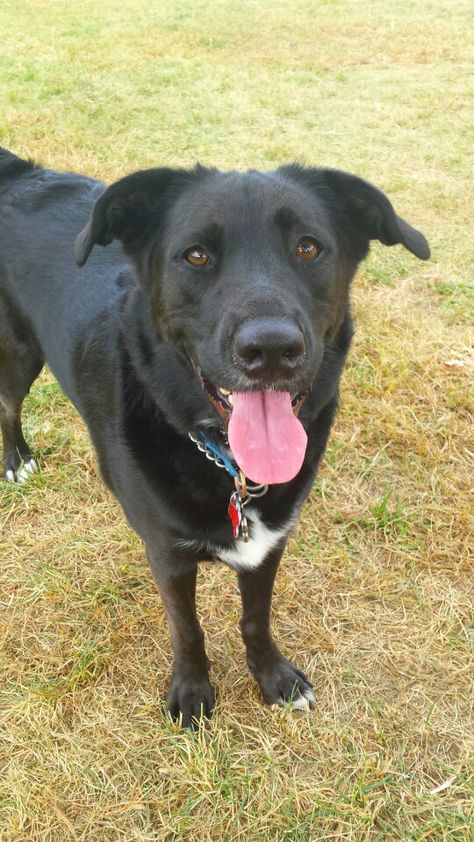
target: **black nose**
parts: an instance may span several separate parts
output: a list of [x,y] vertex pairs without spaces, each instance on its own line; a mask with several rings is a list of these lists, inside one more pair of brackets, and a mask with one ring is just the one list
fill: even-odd
[[234,337],[234,351],[236,360],[240,367],[247,376],[254,379],[263,378],[268,382],[293,374],[303,361],[305,353],[305,344],[303,335],[298,325],[288,319],[272,318],[248,319],[240,325]]

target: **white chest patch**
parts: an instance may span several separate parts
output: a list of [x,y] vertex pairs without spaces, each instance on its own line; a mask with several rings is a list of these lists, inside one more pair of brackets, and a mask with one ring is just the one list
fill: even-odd
[[198,540],[180,539],[176,540],[176,547],[193,550],[202,553],[202,558],[219,560],[236,570],[249,570],[257,568],[265,559],[267,555],[277,544],[283,538],[289,535],[297,520],[299,511],[298,505],[293,514],[284,525],[277,529],[269,529],[262,521],[259,515],[255,510],[246,513],[250,528],[250,536],[249,541],[245,542],[240,538],[236,540],[232,548],[228,548]]
[[263,524],[257,512],[247,513],[250,528],[251,536],[247,543],[240,539],[235,540],[235,547],[231,549],[216,547],[214,552],[218,558],[236,570],[249,570],[257,567],[263,562],[270,550],[276,546],[280,539],[287,535],[294,524],[294,518],[290,519],[284,526],[277,530],[271,530]]

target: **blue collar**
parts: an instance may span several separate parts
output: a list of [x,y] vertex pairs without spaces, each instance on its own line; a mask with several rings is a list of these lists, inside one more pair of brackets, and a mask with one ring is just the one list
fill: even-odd
[[239,478],[240,474],[236,463],[222,451],[216,443],[207,437],[203,431],[199,431],[197,435],[189,433],[189,438],[197,445],[198,449],[205,453],[207,457],[210,461],[214,461],[217,466],[224,468],[233,479]]
[[224,468],[229,475],[234,479],[235,486],[242,495],[243,499],[264,496],[268,490],[268,485],[263,484],[251,485],[248,484],[245,476],[233,459],[223,452],[221,448],[202,431],[198,431],[197,434],[192,433],[188,433],[189,437],[201,452],[205,453],[206,457],[220,468]]
[[220,468],[224,468],[234,481],[235,490],[231,494],[228,506],[228,515],[232,525],[233,539],[241,538],[246,543],[250,537],[247,519],[245,515],[244,508],[253,497],[259,497],[265,495],[268,490],[268,485],[259,485],[249,486],[243,473],[232,459],[213,441],[202,431],[198,431],[197,434],[188,433],[189,437],[201,452],[205,453],[206,457]]

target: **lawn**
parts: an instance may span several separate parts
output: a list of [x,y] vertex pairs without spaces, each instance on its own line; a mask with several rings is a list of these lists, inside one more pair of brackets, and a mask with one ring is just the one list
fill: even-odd
[[474,831],[473,676],[473,401],[472,173],[474,168],[468,48],[471,4],[468,0],[359,0],[301,0],[293,5],[281,0],[181,0],[60,3],[54,0],[3,0],[0,9],[0,144],[56,168],[77,170],[111,180],[140,167],[204,163],[226,168],[268,168],[292,160],[345,168],[374,182],[388,194],[399,213],[428,236],[433,259],[424,265],[400,248],[374,246],[353,288],[357,333],[343,382],[341,409],[316,486],[282,564],[275,592],[274,629],[283,650],[313,677],[318,702],[312,714],[265,708],[246,669],[238,629],[239,601],[234,573],[222,567],[203,565],[199,578],[199,606],[218,696],[214,720],[195,735],[181,731],[164,716],[163,698],[170,671],[170,646],[162,609],[140,543],[100,480],[84,427],[48,373],[43,374],[26,401],[25,429],[42,469],[26,486],[0,485],[1,667],[0,704],[0,839],[4,842],[60,842],[64,840],[144,842],[316,842],[320,840],[470,840]]

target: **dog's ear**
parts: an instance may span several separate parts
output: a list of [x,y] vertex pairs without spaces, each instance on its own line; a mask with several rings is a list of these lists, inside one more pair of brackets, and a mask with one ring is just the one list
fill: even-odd
[[343,224],[349,225],[350,232],[366,241],[376,239],[389,246],[401,244],[417,257],[424,260],[430,257],[430,246],[423,234],[397,215],[391,203],[385,194],[371,184],[356,176],[337,170],[326,169],[314,170],[296,166],[285,169],[288,174],[295,175],[312,187],[325,203],[329,203],[331,209]]
[[342,173],[336,173],[336,180],[339,189],[348,194],[348,206],[351,217],[351,221],[371,239],[376,239],[388,246],[401,244],[418,258],[425,260],[430,257],[430,250],[429,245],[424,235],[413,227],[396,213],[391,203],[385,194],[377,188],[360,178]]
[[94,206],[90,220],[77,237],[75,245],[75,255],[78,266],[82,267],[87,260],[94,245],[106,246],[116,239],[121,240],[127,253],[133,254],[144,242],[151,226],[160,224],[171,194],[175,197],[190,175],[187,171],[164,168],[156,168],[131,174],[114,183],[103,193]]

